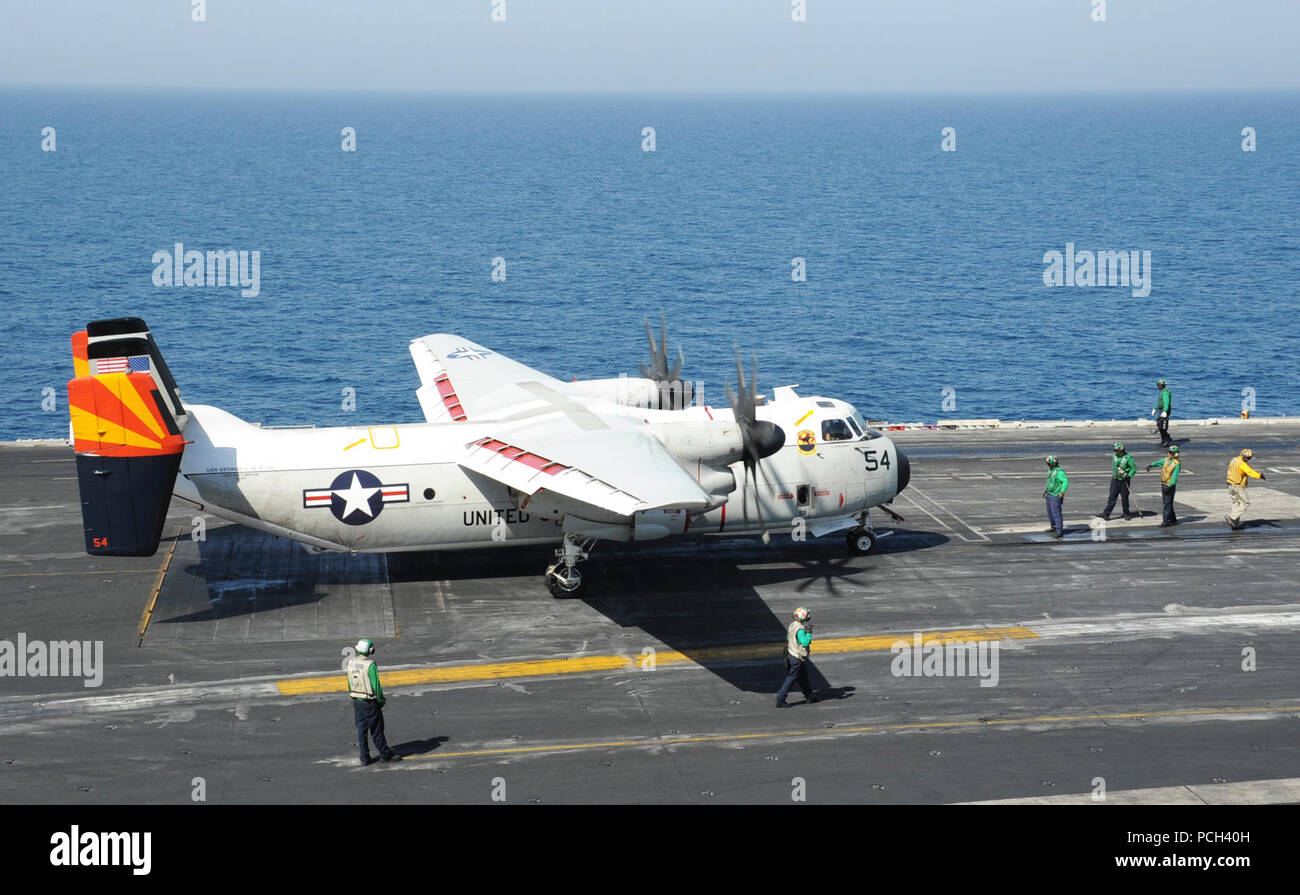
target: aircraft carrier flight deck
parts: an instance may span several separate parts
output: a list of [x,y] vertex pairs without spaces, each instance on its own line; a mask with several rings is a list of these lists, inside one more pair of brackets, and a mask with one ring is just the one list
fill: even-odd
[[[1177,491],[1178,526],[1161,528],[1159,475],[1139,472],[1133,490],[1141,517],[1096,526],[1110,475],[1110,443],[1124,440],[1141,468],[1165,454],[1145,424],[889,432],[911,460],[911,483],[891,506],[904,520],[871,513],[881,538],[868,556],[851,555],[838,533],[800,543],[778,528],[770,539],[693,537],[660,543],[599,543],[588,562],[591,591],[579,599],[554,599],[542,583],[549,547],[465,553],[312,555],[293,543],[207,517],[197,538],[193,512],[173,501],[161,549],[149,559],[86,555],[72,449],[63,443],[0,446],[0,643],[102,641],[100,680],[0,669],[0,785],[16,803],[188,803],[197,777],[215,803],[650,803],[788,803],[799,786],[808,803],[1091,802],[1101,786],[1111,803],[1293,802],[1300,798],[1300,591],[1300,421],[1251,421],[1172,426],[1185,466]],[[359,637],[374,637],[385,691],[388,740],[404,761],[359,768],[341,653]],[[822,701],[775,709],[786,624],[799,605],[814,614],[813,684]],[[926,675],[894,646],[939,641],[997,644],[995,665]],[[1251,482],[1244,529],[1228,529],[1224,469],[1243,446],[1268,478]],[[1064,539],[1049,536],[1042,494],[1048,453],[1058,455],[1070,478]]]

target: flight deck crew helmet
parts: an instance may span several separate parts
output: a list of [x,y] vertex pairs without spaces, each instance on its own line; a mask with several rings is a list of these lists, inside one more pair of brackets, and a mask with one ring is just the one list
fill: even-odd
[[1123,453],[1124,449],[1124,446],[1122,442],[1116,442],[1113,446],[1114,451],[1117,453]]
[[1248,448],[1242,450],[1241,455],[1243,458],[1248,460],[1253,457],[1253,451]]
[[1055,467],[1059,465],[1059,459],[1054,455],[1049,455],[1046,459],[1046,464],[1050,467]]
[[808,609],[803,607],[800,607],[794,611],[793,615],[795,619],[802,622],[807,621],[810,617],[810,613]]
[[1168,452],[1172,455],[1179,455],[1179,448],[1176,444],[1169,447]]
[[375,646],[371,640],[367,638],[363,638],[358,640],[354,648],[356,653],[360,655],[368,656],[373,654],[375,650]]
[[1166,379],[1160,379],[1156,382],[1158,387],[1162,388],[1166,386]]

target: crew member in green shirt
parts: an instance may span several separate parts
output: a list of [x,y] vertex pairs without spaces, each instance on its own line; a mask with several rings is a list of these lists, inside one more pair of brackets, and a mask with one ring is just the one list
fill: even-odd
[[1172,443],[1168,430],[1169,419],[1171,414],[1171,394],[1166,385],[1166,380],[1160,378],[1157,383],[1159,390],[1156,405],[1152,411],[1152,415],[1156,416],[1156,424],[1161,436],[1160,446],[1164,447]]
[[1049,469],[1044,492],[1052,536],[1058,539],[1063,537],[1063,517],[1062,510],[1064,496],[1069,484],[1067,475],[1060,467],[1058,458],[1054,455],[1049,455],[1046,459],[1046,463]]
[[386,702],[382,689],[376,664],[373,659],[376,647],[369,638],[361,638],[355,645],[354,654],[345,664],[349,693],[353,705],[359,745],[359,763],[364,767],[373,761],[369,753],[369,739],[373,739],[382,760],[386,762],[401,761],[401,756],[390,748],[386,742],[383,709]]
[[1159,466],[1161,471],[1161,485],[1163,504],[1163,520],[1160,527],[1172,526],[1178,523],[1174,511],[1174,498],[1181,465],[1178,445],[1170,445],[1168,449],[1168,455],[1163,461],[1155,461],[1148,465],[1148,471]]
[[1123,516],[1126,520],[1131,519],[1133,515],[1130,510],[1130,479],[1137,471],[1136,463],[1120,441],[1113,445],[1112,478],[1110,482],[1109,498],[1104,510],[1097,516],[1108,521],[1118,498],[1122,497]]

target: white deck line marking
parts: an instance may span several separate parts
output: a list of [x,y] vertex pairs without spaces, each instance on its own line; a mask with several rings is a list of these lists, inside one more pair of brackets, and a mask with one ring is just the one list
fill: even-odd
[[960,537],[964,540],[971,540],[958,532],[923,506],[911,498],[911,495],[903,494],[902,497],[915,507],[928,515],[944,528]]
[[[1080,619],[1043,621],[1025,625],[1043,638],[1084,638],[1088,637],[1139,634],[1151,636],[1173,633],[1193,634],[1218,632],[1226,628],[1251,628],[1300,627],[1300,607],[1275,607],[1267,611],[1243,612],[1200,612],[1182,615],[1160,614],[1136,614],[1129,616],[1116,616],[1099,620]],[[1028,646],[1033,641],[1023,641]]]
[[[955,519],[959,524],[976,534],[985,541],[991,540],[977,529],[968,524],[953,512],[945,507],[939,502],[925,493],[916,488],[911,488],[915,492]],[[963,539],[970,540],[970,539],[963,536]]]
[[31,510],[37,510],[61,508],[66,508],[67,505],[47,505],[43,506],[24,506],[0,507],[0,512],[15,512]]
[[[0,699],[0,720],[11,726],[22,720],[48,721],[56,717],[85,717],[108,712],[136,711],[174,705],[220,706],[257,698],[274,698],[284,703],[320,697],[282,696],[277,685],[280,675],[241,679],[147,688],[134,688],[108,693],[70,697],[67,693],[27,695]],[[1014,641],[1018,648],[1035,649],[1052,646],[1057,639],[1129,636],[1138,640],[1178,634],[1203,634],[1232,629],[1300,628],[1300,603],[1268,607],[1254,606],[1207,609],[1182,614],[1162,613],[1129,613],[1105,617],[1031,621],[1022,625],[1040,636],[1035,639]],[[931,630],[959,630],[963,624],[936,625]],[[855,655],[850,653],[823,655],[823,662]],[[340,675],[336,668],[314,672],[316,676]],[[12,734],[12,729],[0,729],[0,736]],[[400,666],[394,669],[429,666]],[[448,686],[464,686],[459,681]]]
[[1258,780],[1219,784],[1200,784],[1113,791],[1106,792],[1104,799],[1094,799],[1092,793],[1069,794],[957,803],[971,805],[1049,805],[1082,804],[1139,805],[1164,804],[1207,805],[1230,805],[1284,803],[1300,802],[1300,777],[1271,780]]
[[[1160,527],[1161,515],[1151,513],[1148,509],[1148,515],[1139,520],[1125,520],[1121,518],[1113,518],[1105,523],[1108,531],[1121,530],[1147,530]],[[1043,523],[990,526],[981,527],[980,531],[989,534],[1018,534],[1043,533],[1046,522],[1045,517]],[[1082,527],[1091,531],[1091,519],[1097,517],[1086,517],[1081,519],[1064,519],[1064,528]]]

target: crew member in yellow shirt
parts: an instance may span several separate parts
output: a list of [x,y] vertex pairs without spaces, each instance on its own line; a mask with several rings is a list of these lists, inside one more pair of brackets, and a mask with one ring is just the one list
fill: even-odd
[[1243,528],[1241,517],[1249,506],[1249,499],[1247,493],[1247,485],[1249,478],[1264,480],[1265,476],[1251,467],[1248,461],[1254,457],[1251,449],[1245,449],[1230,461],[1227,471],[1227,483],[1231,505],[1231,510],[1226,519],[1233,530]]

